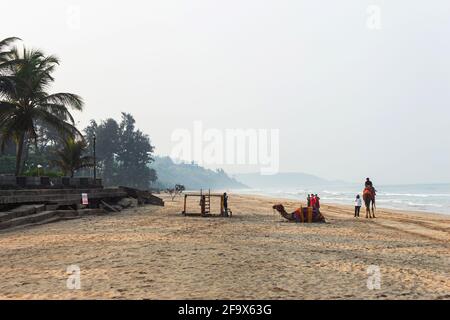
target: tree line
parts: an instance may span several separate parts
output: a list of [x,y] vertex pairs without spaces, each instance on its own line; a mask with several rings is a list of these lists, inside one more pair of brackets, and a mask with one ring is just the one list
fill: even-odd
[[154,160],[152,155],[155,147],[151,144],[149,136],[135,128],[135,120],[131,114],[126,113],[122,113],[122,117],[119,123],[115,120],[110,118],[98,123],[94,120],[91,120],[90,124],[84,131],[86,135],[86,139],[91,147],[96,136],[97,163],[98,167],[102,175],[105,185],[123,185],[136,188],[148,189],[149,185],[157,179],[156,171],[149,168],[149,164]]
[[140,188],[147,188],[151,182],[156,180],[156,172],[148,167],[152,160],[153,147],[148,136],[135,127],[135,121],[132,115],[123,113],[120,123],[111,118],[98,123],[92,119],[89,126],[81,132],[76,127],[72,111],[83,111],[84,101],[79,95],[65,92],[59,93],[50,93],[49,89],[55,80],[53,74],[60,61],[57,57],[36,49],[29,49],[21,44],[20,38],[12,37],[0,41],[0,173],[13,173],[17,176],[42,174],[40,167],[47,176],[72,176],[92,171],[94,165],[93,152],[93,140],[95,135],[97,150],[97,168],[106,185],[124,185]]

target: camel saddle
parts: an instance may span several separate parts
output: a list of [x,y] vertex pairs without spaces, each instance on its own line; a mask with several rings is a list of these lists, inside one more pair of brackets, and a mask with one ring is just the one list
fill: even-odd
[[376,195],[374,187],[366,187],[363,192],[363,195],[367,194],[371,196],[373,198],[375,198],[375,194]]

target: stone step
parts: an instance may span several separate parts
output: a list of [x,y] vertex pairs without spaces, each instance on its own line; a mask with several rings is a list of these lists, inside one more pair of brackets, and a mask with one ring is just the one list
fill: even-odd
[[44,224],[58,221],[62,220],[75,219],[80,218],[84,216],[95,215],[103,215],[108,213],[102,209],[84,209],[79,211],[71,210],[57,210],[45,211],[37,213],[30,215],[19,217],[12,219],[6,221],[0,222],[0,230],[9,229],[13,229],[21,227],[31,226]]
[[9,211],[5,211],[7,212],[1,212],[0,215],[0,223],[4,221],[10,220],[16,217],[15,214]]
[[57,210],[57,208],[61,205],[57,204],[47,204],[46,207],[46,211],[52,211]]
[[47,206],[38,204],[33,204],[35,205],[22,205],[9,211],[0,213],[0,222],[6,221],[9,220],[34,214],[45,211]]
[[67,211],[67,213],[61,214],[61,211],[45,211],[25,216],[13,218],[6,221],[0,222],[0,230],[7,229],[23,225],[33,224],[41,222],[47,220],[51,219],[56,221],[60,219],[73,217],[77,217],[78,215],[76,211]]
[[62,217],[58,215],[57,215],[50,218],[42,220],[35,222],[20,224],[2,229],[1,225],[0,228],[0,233],[5,232],[7,232],[19,229],[23,229],[25,228],[38,226],[46,224],[55,223],[60,221],[67,220],[77,219],[80,217]]

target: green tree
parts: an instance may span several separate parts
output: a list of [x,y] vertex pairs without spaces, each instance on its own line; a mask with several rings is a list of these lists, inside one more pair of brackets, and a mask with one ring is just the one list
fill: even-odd
[[137,188],[146,189],[149,187],[150,182],[156,180],[156,174],[148,165],[153,161],[152,154],[155,148],[151,144],[149,137],[141,131],[135,129],[135,120],[131,114],[122,113],[122,120],[119,127],[120,137],[120,147],[117,154],[117,159],[119,163],[120,169],[118,176],[118,181],[125,182],[128,186]]
[[[1,97],[10,90],[12,89],[12,81],[7,71],[11,67],[12,61],[9,61],[8,56],[11,52],[10,47],[13,43],[21,39],[15,37],[11,37],[0,41],[0,109],[2,106]],[[0,160],[0,173],[9,173],[14,172],[15,160],[15,151],[14,145],[12,141],[8,141],[5,145],[2,151],[2,156]],[[2,140],[1,133],[0,134],[0,141]]]
[[104,185],[111,186],[109,185],[114,185],[116,173],[116,164],[115,160],[120,147],[119,142],[119,125],[115,120],[110,118],[98,124],[96,121],[92,120],[89,126],[84,130],[91,152],[93,149],[93,142],[94,134],[96,137],[96,154],[97,166],[100,170]]
[[[9,71],[12,65],[20,63],[20,61],[10,59],[11,49],[12,44],[20,39],[16,37],[11,37],[0,41],[0,96],[3,94],[8,92],[13,89],[13,81],[11,78]],[[1,101],[0,104],[1,106]]]
[[69,136],[62,140],[62,148],[56,151],[56,160],[53,160],[53,164],[59,167],[65,175],[69,175],[73,177],[75,172],[80,169],[93,166],[93,160],[91,156],[86,155],[87,143],[83,140],[76,140],[73,136]]
[[84,130],[91,149],[94,135],[96,136],[96,151],[98,164],[101,169],[104,185],[115,186],[121,185],[143,189],[147,189],[152,181],[156,180],[156,171],[148,167],[153,160],[152,155],[154,148],[150,142],[150,138],[141,131],[135,128],[135,121],[131,114],[122,113],[122,119],[119,125],[114,119],[108,119],[98,124],[94,121]]
[[36,125],[37,120],[45,126],[51,127],[63,134],[74,134],[78,132],[74,125],[74,120],[69,109],[82,110],[83,104],[81,97],[71,93],[57,93],[51,94],[47,92],[48,87],[54,82],[53,73],[60,60],[53,56],[47,56],[39,50],[18,49],[17,47],[9,50],[6,54],[2,54],[2,64],[7,66],[0,68],[2,79],[0,98],[0,143],[2,151],[9,141],[13,140],[16,145],[16,175],[20,175],[22,171],[22,156],[28,140],[37,143],[38,136]]

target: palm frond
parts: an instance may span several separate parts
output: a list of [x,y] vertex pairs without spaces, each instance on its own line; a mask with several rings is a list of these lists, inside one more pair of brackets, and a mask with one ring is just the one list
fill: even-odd
[[79,96],[75,94],[69,93],[55,93],[42,98],[37,101],[38,104],[54,104],[63,106],[67,106],[80,111],[83,109],[83,99]]
[[6,38],[0,41],[0,50],[4,50],[5,48],[10,46],[13,42],[20,41],[21,39],[17,37],[8,37],[10,38]]
[[75,121],[73,117],[65,106],[61,104],[48,103],[44,104],[38,104],[40,105],[36,107],[39,108],[43,108],[48,112],[52,113],[53,114],[59,118],[64,121],[70,122],[72,125],[76,122]]
[[0,41],[0,64],[3,62],[8,61],[9,50],[8,52],[8,50],[12,43],[13,43],[20,40],[19,38],[15,37],[10,37]]

